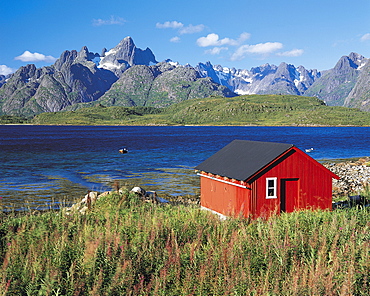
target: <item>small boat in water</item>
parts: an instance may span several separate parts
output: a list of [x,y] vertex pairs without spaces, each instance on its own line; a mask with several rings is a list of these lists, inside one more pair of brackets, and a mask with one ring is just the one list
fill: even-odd
[[119,153],[123,154],[128,153],[128,150],[125,148],[123,148],[119,150]]

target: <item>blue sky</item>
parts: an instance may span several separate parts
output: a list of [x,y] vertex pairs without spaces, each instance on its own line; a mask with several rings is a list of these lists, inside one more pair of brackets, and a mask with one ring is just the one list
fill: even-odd
[[341,0],[279,0],[231,0],[227,1],[191,0],[184,1],[168,0],[157,1],[109,0],[100,1],[90,0],[17,0],[2,2],[0,9],[0,74],[6,74],[26,64],[33,63],[38,67],[52,64],[64,50],[79,50],[85,45],[91,51],[100,53],[103,48],[110,49],[115,46],[126,36],[131,36],[137,47],[144,49],[149,46],[159,62],[168,59],[184,64],[188,63],[194,66],[198,63],[209,61],[214,64],[241,69],[248,69],[267,63],[278,65],[283,61],[297,66],[302,65],[308,69],[326,70],[334,67],[341,56],[356,52],[370,59],[370,0],[345,1]]

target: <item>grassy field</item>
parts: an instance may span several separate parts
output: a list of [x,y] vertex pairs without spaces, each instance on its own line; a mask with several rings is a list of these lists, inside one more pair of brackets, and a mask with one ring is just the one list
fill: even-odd
[[0,124],[20,124],[29,123],[30,121],[31,120],[24,117],[18,116],[5,115],[1,115],[0,118]]
[[28,213],[22,215],[2,214],[0,230],[0,295],[306,295],[370,295],[370,234],[369,209],[356,208],[332,211],[304,211],[273,217],[267,221],[262,220],[232,219],[223,221],[196,206],[184,205],[158,205],[142,202],[127,192],[104,196],[84,215],[79,214],[67,215],[52,211],[37,215]]
[[342,125],[365,126],[370,125],[370,113],[351,108],[326,106],[322,101],[316,98],[287,95],[245,95],[231,98],[213,97],[202,99],[191,99],[162,109],[150,107],[105,107],[101,105],[69,111],[44,113],[37,115],[30,123],[38,124],[107,125],[223,125],[273,125]]

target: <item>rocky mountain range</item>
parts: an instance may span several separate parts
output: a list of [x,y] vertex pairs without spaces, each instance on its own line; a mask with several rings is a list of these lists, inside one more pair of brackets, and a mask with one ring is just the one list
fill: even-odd
[[[365,66],[370,64],[370,60],[356,53],[351,53],[350,55],[341,57],[333,69],[323,72],[320,78],[319,77],[304,94],[308,96],[315,96],[325,101],[329,106],[350,106],[345,104],[347,98],[355,87],[360,83],[359,78],[362,75],[367,75],[370,81],[370,74],[368,70],[366,74],[366,67]],[[370,90],[369,80],[366,87]],[[363,110],[369,111],[370,109],[366,110],[364,107]],[[360,99],[359,95],[358,99]]]
[[37,69],[33,64],[22,67],[12,74],[0,88],[0,114],[32,116],[42,112],[55,112],[88,105],[100,104],[127,106],[152,106],[163,107],[186,99],[206,97],[211,95],[224,96],[233,96],[237,95],[226,87],[216,83],[209,78],[203,78],[192,67],[184,66],[169,62],[159,63],[155,60],[155,56],[149,48],[142,50],[136,47],[131,37],[125,37],[117,46],[110,50],[103,49],[101,54],[89,52],[88,48],[84,47],[78,52],[74,50],[63,52],[60,57],[53,65]]
[[194,67],[175,63],[170,60],[158,63],[149,47],[143,50],[136,47],[131,37],[126,37],[115,47],[109,50],[103,49],[100,54],[90,52],[86,46],[79,51],[64,51],[56,62],[50,66],[39,68],[32,64],[20,68],[13,74],[6,76],[0,76],[0,114],[32,116],[42,112],[55,112],[63,110],[71,110],[84,106],[99,104],[107,106],[147,106],[164,107],[187,99],[214,96],[232,97],[241,94],[287,94],[315,96],[325,101],[327,105],[355,107],[370,112],[370,60],[356,53],[341,58],[333,69],[320,72],[316,70],[308,70],[303,67],[282,63],[278,66],[267,64],[247,70],[223,67],[219,65],[213,65],[209,62],[199,64]]
[[307,89],[311,86],[314,81],[319,78],[321,74],[316,70],[307,70],[302,66],[297,68],[291,64],[282,63],[278,66],[267,64],[247,70],[243,70],[232,68],[225,68],[220,65],[213,66],[209,61],[206,64],[200,63],[196,66],[197,71],[204,77],[210,77],[217,82],[228,87],[228,88],[241,95],[246,94],[275,94],[279,93],[299,95],[303,95]]
[[98,68],[93,61],[96,55],[89,52],[85,46],[80,52],[74,51],[64,51],[54,65],[37,69],[33,63],[20,68],[12,75],[0,89],[0,102],[2,114],[23,115],[29,116],[43,112],[54,112],[62,110],[66,107],[77,103],[94,101],[104,94],[118,78],[110,71]]
[[324,101],[328,106],[343,106],[359,108],[366,111],[370,111],[370,59],[355,53],[351,53],[350,55],[341,57],[333,69],[320,72],[316,70],[307,70],[302,66],[296,67],[290,64],[282,63],[278,66],[266,64],[249,70],[238,70],[234,68],[225,68],[220,65],[213,66],[210,62],[204,64],[200,63],[195,67],[200,74],[204,77],[209,76],[216,82],[226,86],[231,90],[239,94],[286,94],[311,96],[316,97]]
[[137,65],[133,66],[123,73],[121,76],[103,96],[98,100],[102,105],[109,106],[117,105],[122,106],[146,106],[165,107],[178,102],[189,99],[203,97],[208,97],[214,95],[228,97],[232,97],[237,95],[226,87],[214,82],[210,77],[204,77],[203,79],[193,67],[185,67],[166,62],[162,62],[152,66],[142,65]]

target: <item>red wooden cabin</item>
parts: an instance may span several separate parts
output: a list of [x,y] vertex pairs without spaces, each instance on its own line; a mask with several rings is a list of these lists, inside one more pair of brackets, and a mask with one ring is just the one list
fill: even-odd
[[224,216],[241,216],[254,218],[261,217],[268,218],[272,213],[289,212],[301,209],[332,209],[332,178],[340,179],[339,177],[292,144],[235,140],[207,159],[196,167],[200,174],[201,197],[201,206]]

